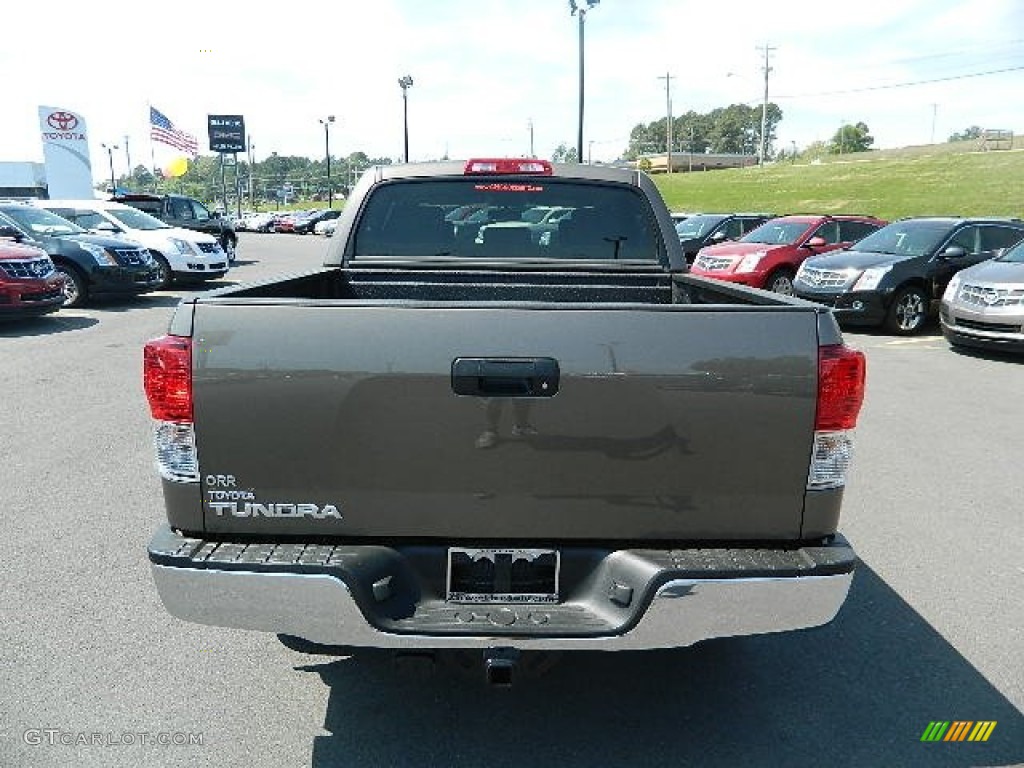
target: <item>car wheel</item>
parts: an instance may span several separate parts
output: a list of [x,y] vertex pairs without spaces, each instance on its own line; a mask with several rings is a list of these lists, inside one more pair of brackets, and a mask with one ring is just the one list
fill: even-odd
[[767,290],[784,295],[791,296],[795,295],[793,283],[793,273],[785,269],[780,269],[771,274],[765,284]]
[[159,282],[155,290],[163,290],[169,288],[173,280],[173,273],[166,259],[159,253],[151,251],[158,272]]
[[65,301],[62,306],[70,308],[84,306],[88,300],[88,288],[85,279],[77,269],[58,263],[55,267],[56,272],[65,277],[64,290]]
[[910,286],[899,291],[896,295],[887,313],[885,323],[887,330],[898,335],[908,335],[916,333],[921,329],[927,320],[929,300],[924,290],[916,286]]

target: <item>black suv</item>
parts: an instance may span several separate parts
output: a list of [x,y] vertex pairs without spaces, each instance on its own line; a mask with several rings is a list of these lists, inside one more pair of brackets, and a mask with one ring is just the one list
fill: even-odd
[[136,295],[157,289],[162,282],[158,265],[148,250],[133,241],[104,236],[92,235],[77,225],[50,212],[25,203],[0,203],[0,235],[41,249],[49,255],[57,272],[65,276],[65,307],[83,306],[93,296],[104,294]]
[[236,259],[237,235],[234,226],[228,218],[216,212],[212,212],[199,201],[182,195],[168,194],[131,193],[112,197],[112,201],[123,203],[139,209],[172,226],[203,232],[209,234],[218,240],[228,257],[229,262],[233,263]]
[[737,240],[776,215],[767,213],[717,213],[715,214],[693,214],[676,223],[676,230],[688,263],[692,263],[701,248],[729,240]]
[[935,312],[950,279],[960,270],[995,257],[999,252],[1024,238],[1024,221],[1017,219],[918,217],[895,221],[860,240],[851,248],[808,259],[801,265],[794,281],[795,294],[801,298],[830,305],[840,322],[881,325],[894,334],[906,335],[918,332]]

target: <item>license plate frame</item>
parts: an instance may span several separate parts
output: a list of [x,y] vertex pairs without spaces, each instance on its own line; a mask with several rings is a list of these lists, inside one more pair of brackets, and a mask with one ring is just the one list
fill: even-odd
[[[451,603],[476,604],[510,603],[515,604],[555,604],[559,602],[561,559],[559,550],[547,548],[527,548],[513,547],[495,548],[449,547],[447,554],[446,581],[446,601]],[[465,566],[465,558],[469,561],[471,567],[483,560],[490,560],[493,564],[494,577],[491,591],[473,591],[465,588],[465,579],[456,571]],[[512,573],[512,566],[525,560],[538,568],[551,569],[550,559],[553,559],[553,573],[550,578],[534,574],[530,584],[523,585],[523,589],[515,589],[515,579]],[[537,586],[538,579],[549,587],[543,590],[529,589]],[[542,558],[550,558],[547,563],[538,562]]]

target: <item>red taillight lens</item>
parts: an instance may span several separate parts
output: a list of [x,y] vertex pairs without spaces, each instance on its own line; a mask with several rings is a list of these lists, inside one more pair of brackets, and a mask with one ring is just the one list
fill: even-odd
[[538,175],[553,175],[553,168],[551,162],[546,160],[506,158],[489,159],[472,159],[467,162],[464,169],[464,175],[489,174],[515,174]]
[[192,422],[192,399],[191,338],[175,336],[164,336],[147,342],[144,349],[144,386],[153,418],[161,421]]
[[863,353],[843,345],[827,345],[819,348],[819,371],[817,411],[815,429],[820,431],[854,429],[863,402],[866,374],[866,360]]

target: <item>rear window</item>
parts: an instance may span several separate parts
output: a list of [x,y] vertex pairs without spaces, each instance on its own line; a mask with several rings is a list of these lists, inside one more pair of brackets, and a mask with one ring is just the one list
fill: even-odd
[[654,216],[645,197],[637,189],[624,185],[553,179],[549,177],[477,177],[422,181],[402,181],[382,185],[372,192],[357,224],[353,242],[353,257],[362,259],[399,257],[507,259],[571,259],[663,262]]

